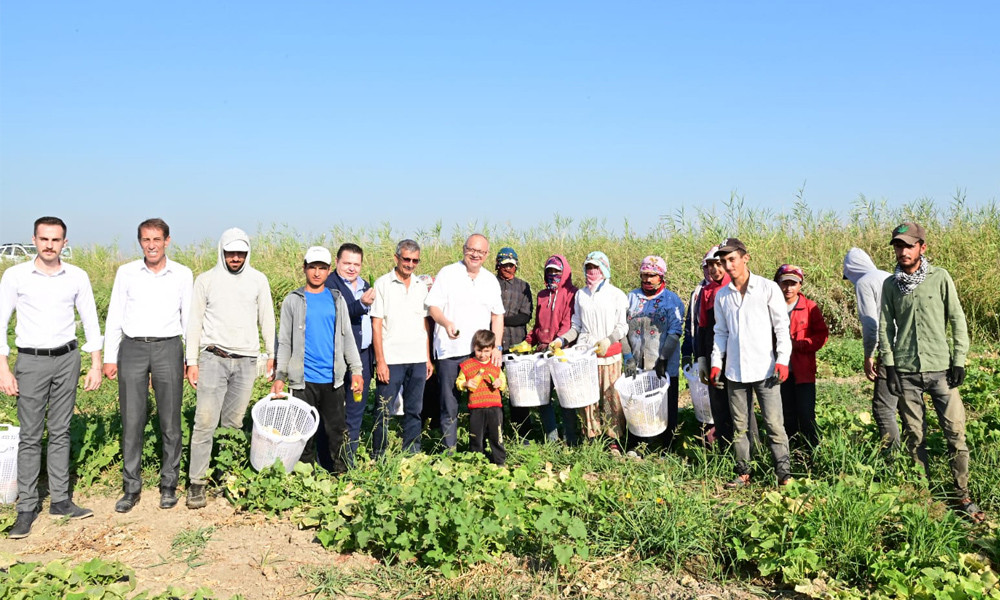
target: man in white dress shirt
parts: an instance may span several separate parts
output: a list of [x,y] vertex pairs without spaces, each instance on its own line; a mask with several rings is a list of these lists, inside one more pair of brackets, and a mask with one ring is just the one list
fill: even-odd
[[114,506],[117,512],[128,512],[139,502],[142,486],[142,464],[143,433],[146,425],[149,382],[153,387],[162,438],[162,464],[160,474],[160,508],[172,508],[177,502],[176,492],[182,446],[181,433],[181,403],[184,373],[183,335],[186,329],[193,282],[192,270],[166,258],[166,250],[170,242],[169,227],[163,220],[154,218],[145,221],[138,226],[138,238],[145,258],[124,264],[117,271],[107,316],[104,373],[108,379],[119,379],[119,402],[122,418],[123,495]]
[[42,217],[35,221],[33,240],[38,252],[33,260],[7,268],[0,280],[0,321],[5,332],[13,311],[17,311],[15,338],[18,354],[13,373],[8,363],[10,351],[5,335],[0,340],[0,392],[17,398],[17,412],[20,425],[20,435],[17,458],[17,518],[8,535],[12,540],[28,536],[39,511],[38,479],[41,463],[41,441],[47,413],[48,433],[47,459],[48,485],[51,498],[50,513],[53,517],[85,518],[94,515],[91,510],[73,504],[69,474],[70,446],[70,424],[75,403],[81,360],[77,345],[74,306],[79,313],[83,324],[86,341],[82,349],[91,353],[91,366],[85,377],[84,390],[97,390],[101,382],[101,337],[95,302],[89,278],[83,270],[60,261],[61,252],[66,243],[66,224],[58,217]]
[[474,234],[468,237],[463,247],[463,260],[443,267],[439,272],[425,302],[430,317],[435,321],[434,350],[437,358],[440,384],[441,425],[446,451],[454,451],[457,443],[457,425],[458,403],[455,386],[460,364],[472,354],[472,338],[478,329],[489,329],[495,334],[497,347],[492,351],[492,362],[500,367],[504,309],[499,284],[494,274],[480,268],[489,252],[489,242],[482,234]]
[[749,395],[752,389],[758,397],[766,427],[779,485],[786,485],[791,478],[788,443],[784,427],[780,385],[787,379],[791,345],[788,314],[781,290],[775,282],[751,273],[748,267],[750,257],[744,243],[736,238],[727,238],[716,252],[732,282],[717,292],[715,303],[715,336],[712,349],[710,380],[718,385],[723,367],[734,431],[733,447],[736,459],[736,478],[725,485],[731,488],[743,487],[749,483],[750,442],[747,435],[749,424]]

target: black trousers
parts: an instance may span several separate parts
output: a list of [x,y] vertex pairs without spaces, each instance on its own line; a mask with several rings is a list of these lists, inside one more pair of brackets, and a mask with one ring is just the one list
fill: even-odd
[[791,447],[801,447],[803,442],[814,448],[818,443],[818,435],[815,410],[816,400],[816,383],[795,383],[792,376],[780,386],[785,429]]
[[[488,407],[482,408],[470,409],[470,452],[483,452],[494,465],[505,465],[506,452],[502,442],[503,407]],[[489,442],[490,449],[487,453],[484,448],[484,440]]]
[[[338,387],[334,387],[336,383],[319,383],[305,382],[305,388],[302,394],[302,400],[316,408],[320,414],[320,423],[326,435],[327,446],[332,462],[332,472],[337,473],[347,472],[347,456],[344,442],[347,435],[345,395],[347,387],[342,384]],[[315,463],[317,454],[316,446],[318,436],[314,436],[305,446],[300,462]]]

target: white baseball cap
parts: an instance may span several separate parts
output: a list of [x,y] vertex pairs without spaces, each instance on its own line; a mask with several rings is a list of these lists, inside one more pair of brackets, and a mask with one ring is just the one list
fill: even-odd
[[319,246],[312,246],[305,252],[304,262],[307,264],[318,262],[324,263],[328,265],[332,264],[332,257],[330,252],[327,248]]
[[242,239],[237,239],[227,242],[223,247],[223,251],[234,252],[249,252],[250,247],[247,241]]

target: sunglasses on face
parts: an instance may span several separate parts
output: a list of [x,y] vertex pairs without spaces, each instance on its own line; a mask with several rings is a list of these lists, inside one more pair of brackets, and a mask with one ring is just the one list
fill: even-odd
[[396,257],[402,262],[408,264],[413,264],[415,265],[420,263],[420,259],[418,258],[411,258],[399,256]]

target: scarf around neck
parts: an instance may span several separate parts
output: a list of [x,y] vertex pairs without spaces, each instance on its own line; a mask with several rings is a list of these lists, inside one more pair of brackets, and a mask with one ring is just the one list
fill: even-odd
[[904,296],[909,294],[926,278],[928,266],[928,260],[925,256],[921,256],[920,266],[911,274],[904,272],[897,263],[894,274],[898,288]]

